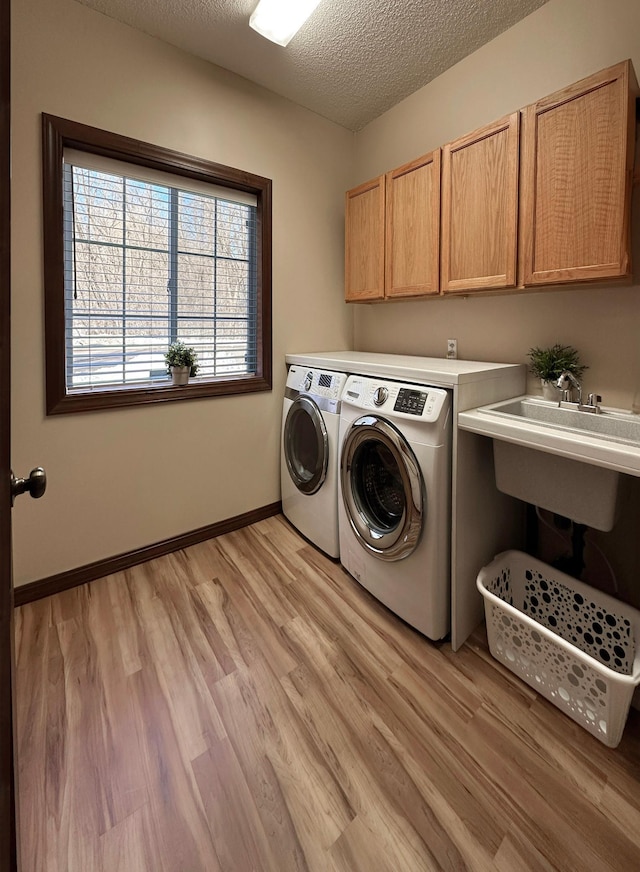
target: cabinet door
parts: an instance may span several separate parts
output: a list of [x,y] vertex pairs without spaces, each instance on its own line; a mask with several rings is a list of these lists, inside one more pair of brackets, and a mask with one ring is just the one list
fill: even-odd
[[345,212],[345,300],[350,301],[361,301],[384,299],[384,225],[385,203],[385,179],[383,175],[346,193]]
[[519,149],[519,113],[516,112],[490,125],[486,126],[443,147],[442,184],[442,244],[441,285],[444,293],[515,287],[516,280]]
[[583,80],[529,106],[523,112],[523,188],[522,192],[524,284],[528,286],[597,280],[630,275],[629,218],[635,120],[632,92],[637,87],[630,62],[626,61]]
[[439,293],[439,234],[440,212],[440,148],[389,173],[386,177],[386,218],[385,293],[387,297],[410,297]]

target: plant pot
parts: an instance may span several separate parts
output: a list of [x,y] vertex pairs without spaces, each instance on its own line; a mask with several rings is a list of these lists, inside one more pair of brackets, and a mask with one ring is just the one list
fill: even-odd
[[541,379],[542,393],[543,399],[557,402],[560,398],[560,391],[554,382]]
[[171,369],[172,384],[175,386],[183,386],[187,384],[189,380],[190,371],[190,367],[186,366],[172,366]]

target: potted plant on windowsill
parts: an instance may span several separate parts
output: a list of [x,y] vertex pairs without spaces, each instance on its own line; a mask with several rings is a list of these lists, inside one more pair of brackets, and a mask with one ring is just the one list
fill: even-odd
[[541,380],[544,399],[556,400],[560,397],[556,384],[560,375],[566,371],[571,372],[578,380],[588,367],[580,362],[579,353],[574,347],[557,343],[552,346],[545,348],[535,347],[531,348],[528,355],[530,360],[530,372]]
[[168,350],[165,354],[165,360],[168,372],[171,376],[173,385],[183,386],[187,384],[190,376],[196,376],[199,366],[197,360],[197,355],[193,347],[186,346],[182,341],[176,341],[170,345]]

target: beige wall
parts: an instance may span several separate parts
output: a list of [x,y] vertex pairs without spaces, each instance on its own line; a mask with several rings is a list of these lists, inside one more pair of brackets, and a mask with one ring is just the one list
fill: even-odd
[[[348,187],[353,138],[349,132],[263,90],[69,0],[19,0],[13,8],[13,466],[21,475],[40,463],[48,469],[49,491],[39,503],[23,498],[14,509],[14,566],[17,585],[158,541],[279,500],[279,434],[286,352],[350,346],[352,313],[343,305],[343,191]],[[39,114],[43,111],[241,168],[273,179],[273,329],[274,391],[252,396],[165,404],[155,407],[46,418],[44,412],[42,238]]]
[[[547,4],[370,124],[356,136],[356,158],[352,186],[401,164],[593,72],[630,56],[640,76],[640,2],[636,0],[552,0]],[[590,368],[585,376],[585,389],[603,394],[605,403],[629,408],[640,384],[640,197],[635,196],[634,246],[636,279],[634,287],[562,291],[475,299],[451,299],[354,306],[355,347],[359,350],[409,353],[444,356],[447,338],[456,337],[461,358],[525,363],[530,346],[558,342],[574,344]]]
[[[530,345],[559,341],[575,344],[590,367],[584,387],[602,393],[607,403],[628,407],[640,385],[640,296],[636,287],[531,294],[518,298],[453,299],[352,307],[343,305],[343,193],[348,187],[398,165],[606,65],[631,56],[640,75],[640,4],[635,0],[554,0],[369,125],[356,136],[263,90],[69,0],[19,0],[13,8],[13,331],[14,351],[13,466],[21,475],[37,464],[46,465],[51,485],[43,501],[20,500],[14,512],[15,578],[21,584],[170,537],[279,499],[278,448],[285,352],[350,348],[442,356],[447,337],[456,336],[461,357],[523,362]],[[161,407],[48,418],[44,417],[42,239],[39,112],[55,114],[266,175],[274,181],[274,391],[268,394],[171,404]],[[640,276],[640,220],[635,221],[636,270]]]

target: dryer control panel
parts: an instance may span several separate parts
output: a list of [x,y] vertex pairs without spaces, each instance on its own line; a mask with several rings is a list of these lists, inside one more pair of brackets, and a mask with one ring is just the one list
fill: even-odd
[[346,374],[323,370],[319,370],[301,366],[290,366],[287,378],[285,396],[292,399],[301,394],[308,394],[316,400],[324,411],[339,413],[340,409],[340,401],[347,378]]
[[436,422],[449,407],[448,392],[444,389],[418,385],[411,385],[366,377],[350,376],[347,381],[343,395],[343,402],[358,408],[379,411],[398,418],[417,419],[426,422]]

